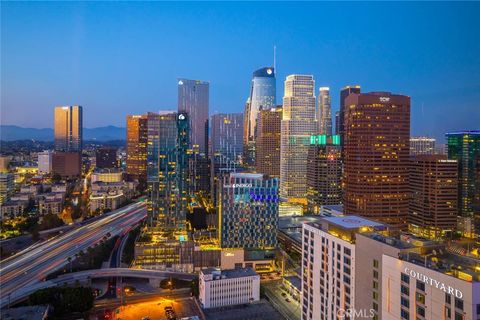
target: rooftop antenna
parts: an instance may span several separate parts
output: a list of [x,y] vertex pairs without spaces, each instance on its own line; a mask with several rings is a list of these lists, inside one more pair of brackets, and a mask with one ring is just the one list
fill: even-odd
[[276,47],[274,44],[274,49],[273,47],[274,51],[273,64],[274,71],[276,74]]

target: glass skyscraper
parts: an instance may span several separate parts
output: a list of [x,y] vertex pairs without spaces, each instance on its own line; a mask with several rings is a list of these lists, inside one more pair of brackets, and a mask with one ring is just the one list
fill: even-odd
[[332,135],[332,124],[331,103],[330,92],[328,87],[320,87],[319,90],[318,100],[317,107],[317,118],[318,124],[319,130],[318,128],[318,133],[322,135]]
[[280,195],[281,199],[289,202],[295,203],[307,204],[307,162],[308,150],[310,143],[310,136],[316,134],[317,130],[317,124],[315,120],[315,82],[312,75],[290,75],[286,78],[285,85],[285,94],[283,100],[283,115],[281,125],[281,148],[280,171]]
[[82,152],[83,127],[83,120],[82,122],[83,115],[81,106],[61,106],[55,107],[54,116],[54,139],[55,151],[68,152]]
[[189,137],[189,147],[201,154],[208,154],[208,131],[209,109],[209,83],[205,81],[184,79],[178,79],[178,113],[187,113],[189,117],[190,136]]
[[266,67],[256,70],[253,74],[251,85],[250,95],[247,101],[245,109],[244,142],[244,149],[246,161],[248,166],[253,167],[255,164],[255,144],[257,136],[257,123],[258,115],[260,110],[274,108],[276,105],[276,84],[275,71],[273,67]]

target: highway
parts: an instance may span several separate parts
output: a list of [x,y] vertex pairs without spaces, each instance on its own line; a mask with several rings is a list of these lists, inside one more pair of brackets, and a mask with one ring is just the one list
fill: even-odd
[[81,251],[85,252],[87,248],[101,242],[108,234],[112,237],[122,233],[146,217],[146,207],[144,203],[135,203],[128,206],[104,215],[100,218],[85,224],[46,241],[38,243],[7,259],[1,262],[0,267],[0,303],[2,308],[11,302],[18,291],[28,286],[32,286],[44,280],[48,274],[60,269],[68,263],[68,258],[75,259],[75,254]]

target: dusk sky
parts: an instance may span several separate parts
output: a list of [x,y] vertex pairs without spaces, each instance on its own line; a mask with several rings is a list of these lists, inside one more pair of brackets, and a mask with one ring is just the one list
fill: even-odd
[[35,128],[52,127],[54,105],[78,104],[84,106],[84,127],[94,127],[108,125],[125,126],[125,115],[177,108],[177,77],[183,77],[210,81],[210,112],[242,112],[249,90],[251,75],[255,69],[273,64],[273,46],[277,45],[277,103],[282,103],[283,83],[287,74],[314,74],[317,86],[330,86],[333,112],[339,108],[339,90],[346,84],[360,84],[363,91],[387,91],[412,96],[412,134],[432,135],[441,139],[446,131],[480,128],[480,3],[434,3],[430,2],[400,3],[290,3],[286,2],[236,3],[82,2],[23,2],[3,2],[1,13],[1,123]]

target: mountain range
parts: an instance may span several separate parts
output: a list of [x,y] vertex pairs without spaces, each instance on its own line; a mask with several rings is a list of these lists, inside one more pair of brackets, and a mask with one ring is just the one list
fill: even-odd
[[[44,128],[40,129],[36,128],[28,128],[12,125],[0,125],[0,140],[6,141],[27,140],[54,141],[54,130],[51,128]],[[83,140],[95,140],[99,141],[120,140],[125,140],[126,136],[126,128],[113,126],[103,126],[105,127],[87,128],[83,128]]]

